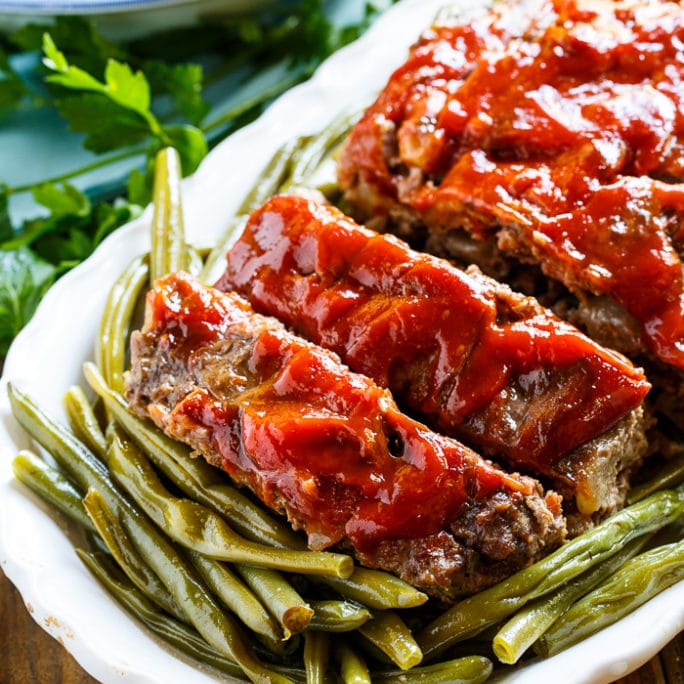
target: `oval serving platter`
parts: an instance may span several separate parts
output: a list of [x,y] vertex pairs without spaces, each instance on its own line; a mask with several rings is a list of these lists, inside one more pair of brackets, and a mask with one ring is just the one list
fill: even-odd
[[[47,294],[34,317],[18,337],[9,351],[0,385],[0,562],[3,570],[19,590],[34,619],[69,650],[88,672],[102,682],[122,681],[148,684],[175,681],[196,684],[215,681],[213,674],[173,652],[149,634],[122,610],[89,574],[73,552],[74,532],[13,478],[11,462],[17,451],[30,443],[10,414],[5,385],[10,381],[34,397],[48,412],[63,418],[61,398],[70,384],[85,384],[80,370],[84,361],[90,360],[101,313],[110,285],[133,257],[149,249],[150,207],[140,218],[111,235],[86,262],[62,278]],[[194,176],[184,181],[183,191],[188,239],[198,246],[210,246],[217,240],[248,189],[277,148],[296,136],[318,132],[342,112],[357,109],[370,102],[394,68],[403,61],[420,28],[428,26],[445,0],[403,0],[383,15],[363,37],[326,60],[310,81],[293,89],[273,104],[257,121],[228,138],[210,153]],[[680,582],[613,626],[554,657],[507,670],[492,681],[544,684],[549,681],[606,683],[635,670],[684,628],[684,582]]]

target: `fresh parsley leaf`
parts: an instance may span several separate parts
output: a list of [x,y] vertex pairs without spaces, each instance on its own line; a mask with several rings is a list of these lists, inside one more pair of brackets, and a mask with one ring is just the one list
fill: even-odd
[[55,278],[56,268],[38,257],[26,247],[8,251],[0,251],[0,354],[4,355],[13,339],[32,316],[40,300]]
[[20,230],[6,234],[10,238],[0,242],[0,250],[13,251],[27,248],[56,267],[58,275],[88,257],[99,243],[114,230],[139,214],[140,207],[121,201],[112,204],[102,203],[94,206],[86,195],[70,184],[66,183],[59,187],[53,184],[43,184],[34,188],[33,193],[37,202],[50,210],[50,214],[25,221]]
[[120,199],[110,204],[106,203],[100,204],[96,206],[93,212],[90,232],[93,234],[93,246],[95,247],[119,227],[139,216],[142,212],[142,205],[139,206],[131,202],[126,202]]
[[158,136],[162,127],[150,109],[151,99],[149,83],[141,71],[133,72],[130,66],[112,59],[108,60],[103,83],[79,67],[69,64],[63,52],[58,49],[48,32],[43,39],[44,65],[54,73],[47,76],[46,81],[68,88],[100,94],[121,107],[136,113],[146,122],[151,133]]
[[84,260],[94,251],[94,240],[87,230],[88,226],[78,227],[71,224],[68,228],[62,225],[63,230],[46,235],[40,242],[36,243],[36,252],[47,259],[49,254],[49,261],[57,266],[61,273],[65,271]]
[[149,84],[145,75],[140,71],[133,72],[130,65],[111,59],[107,62],[105,73],[105,86],[103,90],[113,101],[124,107],[137,112],[142,116],[146,118],[150,116],[151,97]]
[[103,95],[88,92],[61,97],[56,100],[56,106],[62,117],[68,121],[71,130],[85,134],[84,147],[96,153],[103,153],[137,144],[146,140],[149,135],[149,128],[137,113],[119,106]]
[[153,91],[169,93],[176,110],[189,122],[198,127],[210,109],[210,105],[202,96],[203,70],[201,66],[193,63],[171,64],[156,60],[145,63],[144,70],[148,77]]
[[64,183],[61,188],[54,184],[50,183],[43,183],[33,188],[32,191],[34,198],[39,204],[50,210],[53,216],[58,218],[68,215],[83,217],[87,216],[91,210],[91,205],[88,197],[74,186],[68,183]]
[[[174,125],[162,126],[151,108],[152,102],[149,82],[142,70],[135,71],[127,64],[109,58],[105,69],[104,81],[100,81],[80,68],[70,64],[64,54],[57,47],[47,32],[43,38],[44,65],[53,72],[47,78],[48,82],[73,90],[84,91],[79,96],[65,96],[58,98],[56,104],[62,116],[68,120],[72,130],[85,134],[85,147],[99,153],[130,146],[150,138],[148,154],[152,155],[161,147],[174,145],[180,154],[183,171],[186,175],[195,170],[207,151],[207,144],[203,133],[197,128],[187,125]],[[176,73],[185,75],[186,79],[191,72],[186,69]],[[196,83],[196,74],[191,79]]]

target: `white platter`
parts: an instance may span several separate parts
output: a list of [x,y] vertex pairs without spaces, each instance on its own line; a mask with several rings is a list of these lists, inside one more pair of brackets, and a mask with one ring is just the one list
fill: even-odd
[[[9,380],[36,398],[46,410],[62,417],[61,396],[72,383],[84,384],[81,371],[83,361],[90,359],[99,317],[109,287],[132,257],[148,249],[149,209],[141,218],[113,234],[90,259],[60,280],[47,294],[34,318],[11,347],[0,384],[0,562],[5,573],[18,588],[35,621],[61,641],[89,673],[102,682],[169,683],[200,684],[214,679],[175,655],[146,632],[109,598],[76,558],[68,532],[28,490],[13,480],[11,462],[17,450],[30,444],[11,416],[5,388]],[[339,112],[369,102],[394,68],[404,60],[408,46],[435,15],[445,0],[404,0],[385,14],[362,39],[339,52],[322,66],[311,81],[284,95],[255,123],[233,135],[210,154],[195,175],[184,183],[187,234],[194,243],[207,246],[217,239],[248,188],[276,148],[294,136],[319,131]],[[609,682],[639,667],[684,628],[684,581],[610,628],[555,657],[505,674],[505,681],[529,684]]]

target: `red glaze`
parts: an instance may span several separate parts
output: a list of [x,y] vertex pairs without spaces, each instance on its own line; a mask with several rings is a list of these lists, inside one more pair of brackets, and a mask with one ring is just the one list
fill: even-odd
[[639,405],[650,387],[642,372],[622,356],[600,346],[529,299],[516,295],[502,299],[493,280],[468,274],[435,257],[414,251],[393,236],[377,234],[356,224],[336,209],[296,196],[273,197],[251,215],[243,234],[227,255],[227,269],[216,287],[236,290],[247,296],[258,311],[273,315],[309,339],[337,352],[351,368],[390,388],[399,401],[426,416],[441,429],[505,458],[516,467],[525,466],[549,475],[558,460],[579,445],[599,435]]
[[[684,290],[681,256],[684,249],[684,184],[684,8],[674,2],[623,0],[538,0],[504,5],[467,25],[432,28],[418,41],[406,63],[394,73],[382,94],[353,130],[340,157],[340,183],[347,190],[358,182],[374,189],[365,212],[384,214],[396,201],[419,212],[430,228],[464,227],[477,237],[488,238],[502,226],[514,225],[521,241],[550,275],[564,281],[573,291],[609,294],[641,323],[645,345],[664,361],[684,370]],[[383,133],[389,123],[396,132],[397,154],[389,169]]]
[[379,540],[427,536],[446,527],[467,501],[473,501],[497,491],[530,494],[534,481],[501,471],[458,442],[435,433],[399,412],[388,391],[342,365],[338,357],[285,331],[276,321],[259,316],[237,295],[208,288],[183,273],[161,278],[149,296],[144,334],[153,336],[158,351],[202,376],[203,362],[223,344],[247,342],[248,355],[239,367],[223,365],[220,374],[181,398],[167,419],[160,421],[158,413],[150,412],[173,436],[173,425],[181,426],[180,437],[207,433],[212,452],[220,454],[224,469],[236,480],[250,487],[267,505],[282,511],[283,506],[295,524],[307,531],[311,547],[323,548],[347,536],[358,550],[372,549]]

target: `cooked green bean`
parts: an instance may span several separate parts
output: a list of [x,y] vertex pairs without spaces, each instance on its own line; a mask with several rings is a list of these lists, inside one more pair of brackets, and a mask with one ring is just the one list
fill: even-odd
[[427,601],[427,595],[395,576],[388,573],[359,567],[355,567],[354,571],[350,577],[345,579],[326,577],[317,578],[317,582],[327,585],[336,590],[340,595],[360,603],[370,608],[377,609],[410,608],[419,606]]
[[129,325],[141,291],[148,281],[149,268],[145,257],[139,257],[134,259],[117,279],[110,291],[105,305],[95,346],[95,359],[107,383],[119,391],[123,389],[123,376],[127,347]]
[[234,573],[227,565],[204,556],[194,551],[189,551],[188,556],[203,580],[222,602],[227,607],[240,618],[243,623],[255,632],[275,641],[283,638],[282,632],[256,596]]
[[112,487],[105,465],[65,428],[50,417],[31,400],[27,395],[10,383],[7,389],[13,414],[18,423],[39,443],[48,451],[82,491],[86,491],[90,486],[107,482],[107,486]]
[[576,603],[542,636],[535,646],[535,651],[546,656],[552,655],[588,637],[630,613],[654,596],[676,583],[684,579],[684,539],[674,543],[664,545],[645,552],[627,562],[610,578]]
[[344,684],[371,684],[371,679],[369,670],[364,660],[352,649],[346,643],[342,642],[335,645],[340,665],[340,672],[342,680]]
[[310,606],[281,574],[273,570],[242,564],[236,564],[235,569],[252,591],[258,596],[265,607],[283,628],[286,638],[304,631],[308,626],[314,612]]
[[153,204],[154,208],[151,233],[150,272],[152,282],[162,275],[187,269],[187,260],[180,186],[181,180],[180,157],[174,148],[169,147],[161,150],[156,155],[154,169]]
[[92,388],[101,398],[108,409],[128,435],[151,460],[160,471],[185,493],[218,513],[227,515],[236,529],[251,540],[269,544],[278,548],[305,548],[304,542],[285,525],[269,515],[260,507],[227,482],[227,478],[216,468],[208,464],[202,459],[192,458],[188,447],[168,437],[149,421],[143,421],[129,412],[123,397],[109,388],[94,365],[86,363],[84,367],[85,376]]
[[649,480],[639,485],[632,487],[628,493],[627,500],[629,504],[634,503],[659,490],[673,487],[678,485],[684,481],[684,444],[676,444],[677,451]]
[[490,660],[482,656],[467,656],[460,658],[446,661],[426,666],[418,667],[408,671],[388,671],[374,672],[372,678],[373,684],[480,684],[486,681],[493,671],[493,666]]
[[425,627],[418,635],[418,641],[427,659],[433,657],[455,643],[476,634],[509,616],[529,601],[557,588],[614,554],[632,539],[663,527],[677,519],[684,513],[684,488],[657,493],[615,514],[591,530],[566,543],[553,553],[496,585],[458,603]]
[[328,125],[321,133],[309,137],[303,144],[299,153],[294,159],[290,174],[279,190],[282,191],[295,186],[305,185],[326,157],[330,155],[333,149],[342,142],[347,135],[353,121],[359,115],[355,113],[342,115]]
[[278,192],[289,177],[293,161],[297,161],[302,148],[306,146],[308,137],[300,137],[289,140],[280,147],[269,161],[257,180],[243,200],[237,212],[238,215],[247,214],[260,205],[272,195]]
[[304,635],[304,641],[303,658],[307,679],[307,684],[324,684],[326,671],[329,657],[329,638],[327,633],[307,630]]
[[74,385],[64,394],[64,403],[71,429],[77,438],[87,446],[101,460],[105,460],[106,442],[104,434],[91,404],[80,386]]
[[514,664],[532,644],[540,638],[563,613],[567,611],[574,602],[612,574],[631,557],[638,553],[651,536],[645,535],[629,543],[620,551],[600,564],[589,570],[557,590],[529,603],[516,613],[497,633],[493,639],[493,651],[500,661],[507,664]]
[[21,450],[15,458],[12,465],[15,477],[33,491],[45,501],[70,518],[92,532],[96,531],[83,505],[81,494],[67,478],[58,470],[48,464],[36,454],[28,450]]
[[251,680],[256,682],[270,681],[282,684],[288,680],[269,670],[256,658],[251,647],[234,621],[217,604],[200,581],[194,575],[190,567],[165,537],[151,538],[146,525],[142,523],[140,516],[128,515],[123,517],[122,524],[132,542],[148,564],[157,574],[188,616],[190,620],[207,642],[223,654],[235,660]]
[[127,538],[117,518],[107,505],[103,497],[97,489],[90,488],[83,499],[83,503],[88,515],[108,550],[126,575],[143,594],[171,615],[182,621],[187,623],[187,617],[170,595],[155,573],[150,569]]
[[76,553],[82,561],[108,591],[126,610],[139,619],[155,634],[186,654],[233,676],[242,678],[242,669],[232,661],[226,658],[210,647],[193,628],[165,614],[152,602],[120,573],[114,564],[110,562],[104,554],[88,552],[77,548]]
[[199,278],[204,268],[204,258],[198,250],[188,245],[186,246],[187,254],[187,262],[185,270],[196,278]]
[[129,537],[144,560],[156,574],[199,632],[214,648],[238,662],[247,676],[256,681],[284,682],[289,681],[266,669],[256,658],[232,620],[226,616],[165,536],[124,497],[111,480],[105,466],[71,434],[39,408],[26,394],[9,383],[8,394],[14,416],[30,435],[46,448],[82,489],[86,490],[92,487],[98,490],[112,511],[117,514]]
[[[237,678],[243,679],[242,669],[210,646],[195,629],[164,614],[128,581],[104,554],[87,552],[76,548],[76,553],[88,568],[121,605],[155,634],[163,640],[194,659],[199,661]],[[305,670],[272,664],[272,668],[296,682],[306,682]]]
[[368,609],[354,602],[335,600],[318,600],[309,602],[314,612],[309,627],[318,631],[335,632],[346,632],[355,630],[371,618],[372,614]]
[[423,655],[410,630],[396,612],[388,611],[377,611],[373,618],[359,627],[359,633],[403,670],[406,670],[416,666],[422,661]]
[[121,435],[115,435],[108,448],[108,465],[117,482],[127,491],[141,508],[176,542],[212,558],[314,575],[349,576],[353,569],[353,562],[349,556],[333,553],[276,549],[249,541],[236,534],[223,518],[210,509],[193,500],[175,497],[164,486],[141,451],[130,441],[122,439]]

